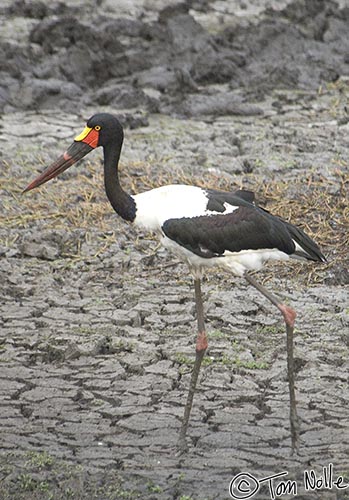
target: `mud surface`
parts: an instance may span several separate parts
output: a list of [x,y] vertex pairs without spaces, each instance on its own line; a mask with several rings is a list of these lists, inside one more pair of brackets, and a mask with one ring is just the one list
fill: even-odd
[[[304,470],[314,470],[319,477],[333,463],[333,480],[342,475],[344,484],[349,484],[349,435],[348,182],[349,4],[323,1],[266,2],[220,1],[213,2],[111,1],[94,2],[2,2],[0,9],[0,99],[1,115],[0,338],[0,499],[75,499],[220,500],[229,498],[229,482],[242,471],[258,479],[285,471],[298,490],[276,498],[343,500],[349,498],[349,486],[339,490],[338,483],[304,491]],[[301,446],[299,455],[290,456],[289,413],[284,326],[276,310],[242,280],[219,273],[209,273],[204,284],[209,348],[199,383],[188,434],[189,453],[177,456],[176,444],[194,356],[195,320],[192,283],[186,267],[159,247],[151,235],[142,234],[116,217],[105,200],[99,153],[36,192],[21,197],[21,189],[79,133],[87,117],[102,109],[118,114],[126,127],[121,169],[124,184],[133,192],[170,182],[198,182],[213,187],[254,189],[262,205],[303,226],[323,246],[329,265],[271,265],[258,277],[294,307],[298,314],[295,346],[298,408],[301,419]],[[253,498],[272,499],[272,493],[265,481]]]
[[[106,105],[118,108],[142,107],[152,112],[171,113],[189,116],[218,115],[235,113],[254,114],[259,112],[258,106],[250,101],[263,98],[274,87],[316,89],[325,81],[334,81],[349,70],[349,42],[347,34],[349,8],[326,0],[318,0],[275,3],[278,9],[266,8],[257,19],[238,17],[235,13],[240,2],[192,2],[172,3],[157,12],[142,12],[139,3],[125,2],[123,15],[112,1],[100,2],[100,7],[93,9],[84,2],[62,3],[27,2],[18,0],[2,8],[5,23],[1,31],[3,41],[0,55],[1,79],[1,109],[46,109],[58,106],[68,111],[77,107]],[[18,29],[22,37],[14,44],[9,35],[13,29]],[[227,86],[223,89],[212,88],[213,84]]]

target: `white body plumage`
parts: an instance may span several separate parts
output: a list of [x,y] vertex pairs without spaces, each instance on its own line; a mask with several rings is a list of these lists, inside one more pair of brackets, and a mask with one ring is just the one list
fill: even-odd
[[223,267],[241,277],[247,270],[260,270],[266,260],[288,260],[290,256],[276,248],[244,249],[237,252],[226,251],[221,255],[208,258],[197,255],[172,239],[166,236],[163,231],[164,222],[174,219],[218,216],[223,218],[237,210],[240,207],[224,202],[224,212],[208,209],[209,196],[206,190],[199,187],[187,185],[167,185],[133,196],[136,206],[136,216],[133,224],[160,235],[162,245],[182,259],[186,261],[194,277],[201,277],[205,267]]

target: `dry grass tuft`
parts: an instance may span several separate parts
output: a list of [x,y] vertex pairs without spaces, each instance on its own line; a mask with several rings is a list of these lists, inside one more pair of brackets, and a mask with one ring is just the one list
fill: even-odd
[[[346,165],[338,165],[331,180],[311,174],[306,178],[295,177],[292,181],[276,179],[266,181],[259,176],[249,175],[246,188],[254,191],[260,204],[271,212],[301,226],[316,240],[329,260],[326,266],[309,266],[306,278],[308,282],[321,282],[325,280],[329,269],[349,268],[348,246],[349,240],[349,198],[348,193],[349,181]],[[90,231],[106,232],[112,230],[115,223],[115,216],[105,196],[103,185],[103,170],[95,163],[85,162],[69,182],[61,180],[47,184],[36,191],[23,195],[21,193],[28,180],[23,178],[11,178],[9,165],[4,164],[0,178],[0,184],[2,188],[0,226],[4,228],[21,229],[40,226],[49,229],[83,228]],[[226,190],[234,190],[244,187],[237,184],[233,185],[230,179],[222,175],[206,172],[199,178],[178,169],[161,168],[141,163],[132,163],[120,168],[122,180],[126,190],[135,193],[166,184],[175,183],[194,184],[202,186]],[[292,265],[280,266],[280,273],[286,274],[292,270],[292,274],[299,274],[304,267],[292,261]],[[107,237],[102,244],[103,250],[115,240]]]

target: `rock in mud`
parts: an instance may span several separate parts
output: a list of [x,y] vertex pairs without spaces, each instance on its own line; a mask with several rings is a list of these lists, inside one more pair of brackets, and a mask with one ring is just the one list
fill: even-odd
[[[17,42],[15,35],[10,44],[0,38],[0,59],[1,63],[0,104],[3,109],[17,108],[25,100],[28,109],[46,109],[55,105],[57,97],[61,97],[65,108],[97,103],[120,108],[138,108],[151,111],[162,110],[187,116],[200,116],[203,112],[216,116],[235,113],[237,107],[229,104],[229,90],[244,88],[251,106],[267,92],[276,88],[318,88],[322,83],[335,81],[340,75],[349,73],[348,8],[340,9],[336,2],[293,0],[282,10],[267,9],[257,23],[233,18],[230,26],[225,24],[219,32],[211,32],[196,19],[195,3],[184,2],[165,7],[154,21],[116,17],[109,18],[98,9],[86,14],[74,6],[55,3],[48,7],[41,2],[18,2],[4,13],[22,20],[27,30],[26,43]],[[190,104],[191,100],[203,101],[220,84],[227,84],[229,88],[217,93],[218,102],[213,102],[212,96],[207,107]],[[182,110],[180,105],[184,96],[189,101]],[[225,92],[228,105],[219,104]],[[207,5],[199,7],[198,12],[209,9]]]

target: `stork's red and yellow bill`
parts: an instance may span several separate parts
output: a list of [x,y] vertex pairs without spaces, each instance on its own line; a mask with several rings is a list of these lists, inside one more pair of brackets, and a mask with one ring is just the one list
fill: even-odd
[[49,166],[26,187],[23,192],[29,191],[39,186],[56,177],[85,156],[95,148],[98,146],[99,138],[99,127],[93,128],[85,127],[81,134],[78,135],[74,140],[73,144],[69,147],[65,153]]

